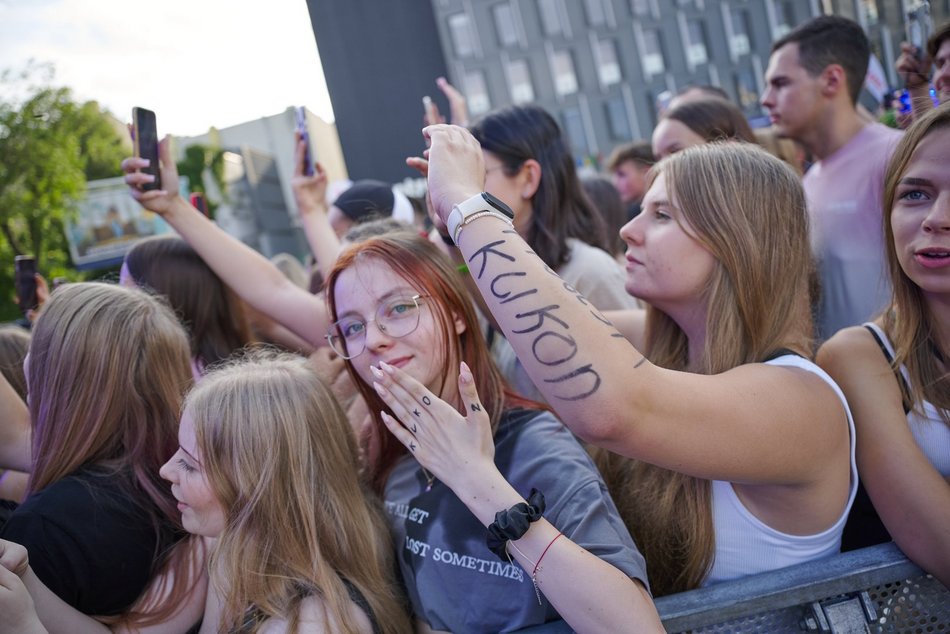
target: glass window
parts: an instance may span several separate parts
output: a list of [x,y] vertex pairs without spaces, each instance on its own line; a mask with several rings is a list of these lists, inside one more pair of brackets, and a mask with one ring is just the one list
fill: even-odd
[[529,102],[534,100],[534,93],[530,70],[527,61],[523,59],[512,60],[507,63],[507,77],[512,100],[515,104]]
[[642,61],[645,73],[649,75],[654,75],[663,73],[665,69],[665,63],[659,31],[652,29],[645,29],[643,32],[643,56]]
[[781,2],[777,8],[777,25],[775,37],[777,39],[782,37],[792,30],[795,25],[795,19],[794,8],[790,2]]
[[552,56],[551,61],[556,93],[561,96],[577,93],[578,85],[572,57],[569,51],[555,51]]
[[651,0],[631,0],[631,11],[636,16],[646,16],[651,14]]
[[735,85],[737,98],[740,106],[746,111],[758,110],[759,98],[755,75],[751,69],[743,68],[738,70],[735,76]]
[[518,42],[518,36],[515,24],[515,17],[513,13],[513,8],[509,2],[497,4],[492,8],[496,31],[500,45],[506,47],[515,46]]
[[490,110],[491,106],[490,99],[484,73],[480,70],[469,70],[464,73],[463,80],[463,87],[469,111],[471,115],[480,115]]
[[739,56],[748,54],[751,50],[751,30],[749,24],[749,16],[747,11],[743,9],[733,9],[730,13],[731,24],[733,33],[732,38],[731,45],[734,55]]
[[598,68],[599,79],[602,86],[606,87],[619,83],[622,79],[622,74],[615,44],[612,40],[600,40],[595,43],[595,58]]
[[589,26],[604,26],[607,22],[607,16],[605,4],[604,5],[605,0],[585,0],[584,4]]
[[578,107],[574,106],[565,109],[562,114],[563,125],[572,149],[575,154],[585,154],[587,151],[587,140],[584,126],[582,113]]
[[467,57],[472,56],[475,52],[475,44],[471,28],[469,16],[465,13],[450,15],[447,19],[450,33],[456,55],[460,57]]
[[558,6],[559,0],[538,0],[538,7],[544,32],[549,36],[560,35],[565,33],[564,25],[562,24],[560,11]]
[[688,20],[687,26],[686,56],[690,64],[695,65],[706,63],[708,59],[705,32],[704,23],[700,20]]
[[609,131],[612,138],[619,140],[630,140],[632,135],[624,101],[620,96],[608,99],[605,103],[605,108]]

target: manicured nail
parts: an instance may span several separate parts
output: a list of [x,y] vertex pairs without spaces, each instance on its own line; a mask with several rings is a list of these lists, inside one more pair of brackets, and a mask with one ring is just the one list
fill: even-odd
[[393,375],[396,369],[384,362],[380,361],[379,366],[382,370],[391,375]]
[[383,374],[378,368],[374,366],[370,366],[371,374],[372,372],[373,376],[380,380],[384,379],[384,375]]
[[378,383],[374,382],[373,387],[380,397],[385,397],[389,394],[384,387]]
[[463,361],[460,364],[460,379],[462,382],[467,384],[473,382],[473,376],[471,371],[468,365]]

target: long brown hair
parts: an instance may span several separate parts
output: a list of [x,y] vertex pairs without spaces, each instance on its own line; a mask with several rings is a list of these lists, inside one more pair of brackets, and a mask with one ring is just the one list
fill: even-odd
[[[93,466],[113,476],[120,487],[151,516],[157,533],[162,525],[178,526],[180,516],[170,489],[159,475],[159,469],[177,449],[178,414],[185,393],[191,383],[187,336],[172,311],[160,300],[142,292],[102,283],[65,284],[51,294],[33,328],[28,363],[29,408],[33,427],[32,444],[33,465],[27,492],[35,493],[84,467]],[[184,583],[174,589],[165,605],[171,612],[188,588]],[[167,562],[157,552],[153,575]]]
[[287,618],[290,631],[297,631],[300,603],[309,596],[318,596],[325,602],[325,622],[334,621],[343,632],[356,634],[348,615],[349,598],[344,580],[361,590],[383,632],[402,633],[412,630],[394,578],[393,546],[379,506],[359,480],[356,442],[340,405],[302,357],[258,351],[210,372],[188,396],[184,407],[194,420],[197,443],[210,485],[226,514],[226,525],[210,558],[211,579],[225,598],[223,631],[236,631],[251,610],[260,616],[260,622],[269,617]]
[[[513,407],[544,407],[518,396],[509,390],[502,375],[492,360],[467,291],[458,272],[447,257],[429,241],[412,232],[394,232],[353,245],[342,253],[327,278],[328,302],[332,323],[338,319],[335,294],[336,283],[341,273],[366,259],[373,258],[384,263],[428,299],[427,304],[433,310],[443,341],[434,347],[433,354],[444,354],[442,366],[446,368],[443,378],[443,386],[450,376],[456,376],[459,360],[464,360],[472,370],[480,400],[489,416],[494,431],[504,410]],[[408,450],[389,433],[380,416],[381,411],[391,412],[372,387],[363,382],[347,360],[347,368],[374,417],[376,439],[379,443],[378,455],[368,467],[374,489],[381,494],[392,467]],[[454,319],[459,319],[467,326],[462,334],[455,336]]]
[[935,351],[941,351],[944,359],[950,357],[950,342],[940,340],[935,316],[928,306],[921,289],[902,269],[897,253],[891,221],[898,186],[919,144],[930,134],[950,130],[950,104],[944,104],[914,123],[906,132],[897,146],[886,171],[883,207],[885,246],[893,293],[890,307],[884,311],[884,327],[895,348],[894,369],[905,366],[910,378],[910,385],[900,382],[902,394],[906,404],[919,411],[924,401],[929,401],[937,408],[946,424],[950,425],[950,373],[941,364]]
[[[715,143],[686,149],[656,164],[655,174],[662,174],[685,223],[684,229],[716,256],[716,265],[706,287],[706,336],[698,367],[689,367],[688,337],[667,314],[648,307],[646,354],[652,362],[666,368],[716,374],[747,363],[760,362],[783,347],[809,357],[812,350],[807,281],[812,267],[804,193],[798,179],[787,165],[751,144]],[[647,560],[653,592],[658,596],[697,587],[706,577],[714,559],[715,536],[711,513],[710,482],[637,461],[621,462],[614,458],[612,468],[622,470],[624,483],[616,497],[622,513]]]

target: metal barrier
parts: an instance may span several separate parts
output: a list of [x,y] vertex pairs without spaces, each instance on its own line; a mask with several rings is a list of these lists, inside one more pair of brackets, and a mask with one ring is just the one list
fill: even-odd
[[721,633],[792,632],[950,633],[950,590],[907,559],[892,542],[701,589],[660,598],[655,602],[668,632]]

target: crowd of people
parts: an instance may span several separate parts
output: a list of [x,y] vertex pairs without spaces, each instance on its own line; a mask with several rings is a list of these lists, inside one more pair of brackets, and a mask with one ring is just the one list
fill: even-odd
[[0,628],[0,632],[367,632],[664,631],[652,599],[891,541],[944,585],[950,584],[950,46],[950,23],[938,28],[923,53],[906,47],[897,64],[913,91],[929,84],[931,59],[940,106],[919,98],[905,132],[872,121],[857,105],[869,58],[868,38],[851,20],[826,15],[805,23],[774,42],[761,99],[772,128],[756,132],[720,89],[691,86],[667,105],[651,137],[616,148],[606,163],[614,179],[582,179],[556,120],[540,106],[510,106],[469,122],[463,95],[442,79],[451,121],[431,111],[420,141],[428,149],[406,162],[428,179],[424,210],[379,181],[360,181],[331,201],[323,168],[306,169],[306,141],[298,136],[292,186],[314,262],[311,280],[301,279],[230,236],[181,197],[168,139],[160,144],[161,189],[148,189],[147,160],[133,156],[122,163],[131,197],[172,225],[179,237],[147,239],[128,251],[118,283],[72,283],[42,295],[31,334],[0,330],[0,496]]

